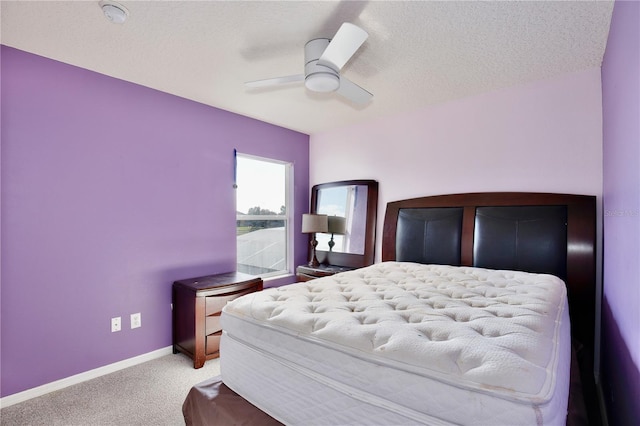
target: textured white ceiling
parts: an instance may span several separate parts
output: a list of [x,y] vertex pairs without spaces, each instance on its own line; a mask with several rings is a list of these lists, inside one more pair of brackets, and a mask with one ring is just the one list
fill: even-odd
[[[341,1],[120,1],[131,13],[124,25],[113,24],[104,17],[97,1],[4,1],[0,3],[2,44],[309,134],[499,88],[602,65],[613,5],[612,1],[447,1]],[[301,83],[266,89],[245,89],[245,81],[303,73],[303,46],[308,40],[319,37],[331,37],[345,20],[357,25],[369,32],[369,38],[342,71],[345,76],[374,94],[373,102],[363,107],[355,107],[333,94],[320,94],[307,91]]]

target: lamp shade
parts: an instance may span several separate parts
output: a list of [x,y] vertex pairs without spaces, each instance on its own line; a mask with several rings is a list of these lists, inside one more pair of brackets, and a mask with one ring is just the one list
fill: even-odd
[[328,216],[328,233],[335,234],[344,234],[346,231],[346,218],[338,216]]
[[302,223],[302,233],[323,233],[327,232],[328,228],[328,220],[327,215],[307,214],[303,214]]

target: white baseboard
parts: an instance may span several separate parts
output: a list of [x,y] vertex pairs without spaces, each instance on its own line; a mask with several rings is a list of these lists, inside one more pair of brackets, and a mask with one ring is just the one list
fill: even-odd
[[36,397],[96,378],[133,366],[165,356],[173,353],[172,345],[164,348],[111,364],[91,370],[33,388],[1,398],[0,399],[0,408],[4,408]]

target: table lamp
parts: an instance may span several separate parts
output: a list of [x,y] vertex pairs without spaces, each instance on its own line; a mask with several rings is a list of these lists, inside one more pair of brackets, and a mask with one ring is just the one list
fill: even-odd
[[328,216],[328,230],[327,232],[331,234],[331,238],[328,243],[329,247],[329,251],[333,251],[332,250],[335,244],[334,239],[334,234],[345,234],[346,230],[346,218],[338,216]]
[[328,219],[327,215],[309,214],[303,214],[302,223],[302,232],[313,234],[310,244],[311,244],[311,259],[307,265],[316,269],[319,265],[316,255],[316,247],[318,243],[315,237],[315,233],[324,233],[328,231]]

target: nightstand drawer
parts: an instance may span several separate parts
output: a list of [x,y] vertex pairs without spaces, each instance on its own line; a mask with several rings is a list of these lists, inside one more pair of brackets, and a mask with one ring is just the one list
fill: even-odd
[[319,278],[316,276],[309,275],[307,274],[299,273],[296,275],[298,282],[304,282]]
[[207,316],[205,319],[205,334],[208,335],[215,333],[221,330],[220,319],[220,315],[213,315],[211,316]]
[[318,267],[311,267],[307,265],[301,265],[296,268],[296,275],[298,282],[304,282],[323,277],[332,276],[338,273],[343,272],[354,270],[355,268],[343,266],[329,265],[321,265]]
[[205,315],[210,315],[215,314],[221,311],[224,306],[230,301],[243,295],[256,291],[256,287],[248,289],[242,291],[222,296],[210,296],[206,297],[205,306]]
[[222,331],[218,331],[217,333],[206,336],[206,340],[205,351],[206,354],[213,354],[219,351],[220,341],[222,335]]

